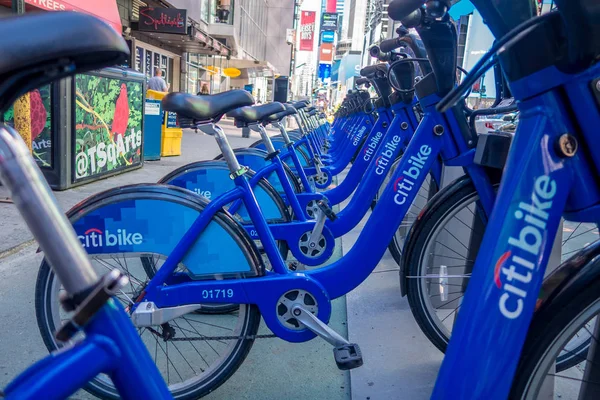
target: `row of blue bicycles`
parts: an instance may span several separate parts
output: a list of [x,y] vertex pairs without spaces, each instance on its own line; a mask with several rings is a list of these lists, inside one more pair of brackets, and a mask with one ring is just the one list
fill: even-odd
[[[0,124],[0,176],[44,253],[34,296],[39,330],[51,354],[22,373],[0,393],[8,399],[67,398],[81,388],[105,399],[197,399],[213,391],[234,374],[257,339],[277,337],[290,342],[305,342],[318,336],[332,345],[334,360],[342,371],[362,366],[364,357],[358,347],[326,325],[332,314],[331,301],[352,291],[368,277],[388,249],[400,267],[400,288],[423,332],[445,355],[432,395],[433,399],[600,399],[600,317],[600,249],[597,224],[600,218],[600,156],[592,149],[600,119],[600,8],[595,0],[556,0],[556,8],[540,16],[535,0],[471,0],[497,40],[469,73],[457,67],[457,29],[449,14],[451,0],[393,0],[388,7],[389,17],[402,23],[397,36],[369,50],[380,62],[364,68],[331,123],[306,101],[255,106],[249,93],[238,89],[205,97],[173,92],[163,99],[163,109],[177,113],[182,124],[214,136],[222,153],[216,160],[194,162],[165,176],[159,183],[123,186],[90,197],[63,216],[17,131]],[[0,24],[0,112],[25,92],[62,77],[119,63],[130,54],[126,43],[109,27],[90,16],[71,13],[51,13],[2,20]],[[464,100],[470,88],[490,67],[495,70],[497,99],[490,109],[472,110]],[[225,116],[261,135],[250,148],[232,149],[218,122]],[[475,131],[477,117],[516,111],[520,113],[516,133]],[[330,261],[338,238],[353,230],[365,216],[369,217],[353,247],[337,261]],[[261,318],[273,334],[257,334]],[[281,135],[268,136],[266,126],[278,128]],[[287,131],[285,125],[292,118],[299,129]]]

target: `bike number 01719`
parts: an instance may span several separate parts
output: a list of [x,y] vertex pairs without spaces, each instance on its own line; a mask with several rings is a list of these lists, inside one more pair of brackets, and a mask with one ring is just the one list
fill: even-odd
[[202,293],[202,298],[207,299],[231,298],[235,295],[233,289],[215,289],[213,290],[203,290]]

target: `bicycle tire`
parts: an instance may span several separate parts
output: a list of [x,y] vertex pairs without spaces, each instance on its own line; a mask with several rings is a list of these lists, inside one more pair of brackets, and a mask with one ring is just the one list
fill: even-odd
[[[409,303],[412,313],[420,328],[426,336],[440,351],[445,352],[451,333],[446,331],[436,322],[437,316],[431,314],[435,312],[429,309],[426,296],[423,292],[423,280],[419,278],[412,279],[408,277],[423,277],[427,275],[425,253],[430,254],[430,243],[437,240],[436,232],[441,232],[439,227],[444,227],[449,217],[453,219],[453,213],[460,212],[465,204],[474,204],[477,198],[477,192],[471,180],[456,183],[462,185],[456,190],[452,190],[452,184],[438,195],[444,196],[442,200],[437,202],[435,207],[427,207],[416,224],[412,227],[404,252],[403,264],[401,270],[403,274],[400,278],[406,282],[406,290]],[[566,355],[558,359],[557,372],[570,368],[575,363],[579,354],[586,350],[589,343],[581,343],[571,350],[572,356]],[[482,226],[482,230],[474,235],[481,238],[486,227]],[[449,285],[454,288],[457,282]],[[456,300],[450,300],[445,303],[449,303]],[[454,262],[460,264],[459,260]],[[563,244],[567,243],[568,239]]]
[[[582,324],[591,316],[597,318],[600,312],[600,280],[596,279],[584,288],[578,290],[577,294],[560,295],[553,301],[551,305],[535,315],[530,326],[513,382],[510,399],[535,399],[537,395],[535,386],[539,385],[540,373],[540,368],[544,369],[544,363],[549,351],[556,350],[556,346],[560,347],[559,337],[571,328],[577,330],[577,326]],[[586,353],[578,356],[579,362],[586,360]],[[557,363],[556,372],[564,370],[560,370]],[[560,375],[555,375],[555,379],[560,379]],[[574,380],[569,375],[569,381]]]
[[[255,305],[236,305],[243,308],[244,312],[243,318],[239,322],[239,338],[231,344],[232,348],[230,353],[218,360],[219,364],[211,368],[206,368],[207,376],[195,383],[191,383],[186,386],[179,384],[172,392],[175,399],[196,399],[210,393],[226,381],[241,365],[252,347],[260,322],[260,312]],[[37,278],[35,292],[35,303],[37,324],[44,342],[49,351],[56,351],[60,346],[54,338],[54,333],[57,328],[52,306],[57,303],[57,296],[53,296],[53,287],[58,284],[50,265],[43,259]],[[264,274],[264,266],[261,261],[258,251],[252,240],[241,226],[227,213],[221,212],[214,216],[236,240],[243,252],[248,252],[248,258],[260,274]],[[85,387],[87,391],[98,397],[105,399],[119,399],[118,394],[112,384],[98,376]],[[131,199],[136,193],[127,193],[127,189],[120,188],[115,190],[114,197],[109,193],[101,194],[103,205],[119,201],[123,198]],[[200,211],[206,204],[205,200],[196,199],[180,188],[173,188],[177,191],[181,191],[187,198],[184,205],[194,207]],[[89,207],[82,207],[72,221],[84,216],[88,212],[98,207],[92,201]],[[140,259],[139,255],[132,254],[135,258]],[[163,185],[155,185],[164,189]]]

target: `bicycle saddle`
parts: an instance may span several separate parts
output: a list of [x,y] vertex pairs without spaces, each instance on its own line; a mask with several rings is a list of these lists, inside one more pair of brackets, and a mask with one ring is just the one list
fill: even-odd
[[17,97],[38,87],[65,76],[84,72],[113,64],[121,64],[130,53],[125,41],[110,26],[94,17],[81,13],[61,12],[59,13],[42,13],[2,19],[0,26],[0,96],[0,111],[11,105]]
[[240,127],[245,125],[263,121],[268,117],[272,115],[285,110],[285,108],[282,103],[276,102],[250,107],[241,107],[227,113],[227,117],[235,119],[236,126]]
[[310,103],[306,100],[300,100],[302,101],[297,101],[290,104],[297,110],[307,107]]
[[360,74],[361,76],[369,78],[372,78],[380,76],[381,77],[386,76],[388,69],[388,64],[384,63],[379,63],[381,64],[370,65],[372,66],[367,66],[361,69]]
[[296,114],[297,112],[295,108],[294,107],[287,104],[283,104],[285,108],[285,110],[271,115],[266,118],[266,122],[270,123],[277,122],[281,121],[284,118],[290,115]]
[[200,96],[184,93],[170,93],[162,99],[163,108],[167,111],[175,112],[185,117],[193,119],[197,121],[206,121],[211,120],[216,121],[220,119],[222,115],[237,108],[254,104],[254,100],[251,94],[245,90],[236,89],[217,94]]

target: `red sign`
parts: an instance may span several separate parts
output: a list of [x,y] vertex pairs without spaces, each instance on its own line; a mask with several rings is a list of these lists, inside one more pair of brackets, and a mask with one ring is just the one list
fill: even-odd
[[326,4],[326,8],[325,12],[330,13],[336,13],[337,11],[336,6],[337,8],[337,0],[327,0]]
[[331,43],[322,43],[320,47],[319,62],[322,63],[331,63],[333,60],[333,44]]
[[[49,11],[74,11],[86,13],[94,16],[105,21],[110,25],[121,35],[122,29],[121,21],[117,5],[115,0],[29,0],[25,0],[27,11],[34,11],[38,9]],[[11,0],[0,0],[0,5],[10,7],[11,5]]]
[[300,25],[300,42],[299,51],[313,51],[314,38],[315,26],[316,12],[312,11],[302,11]]

